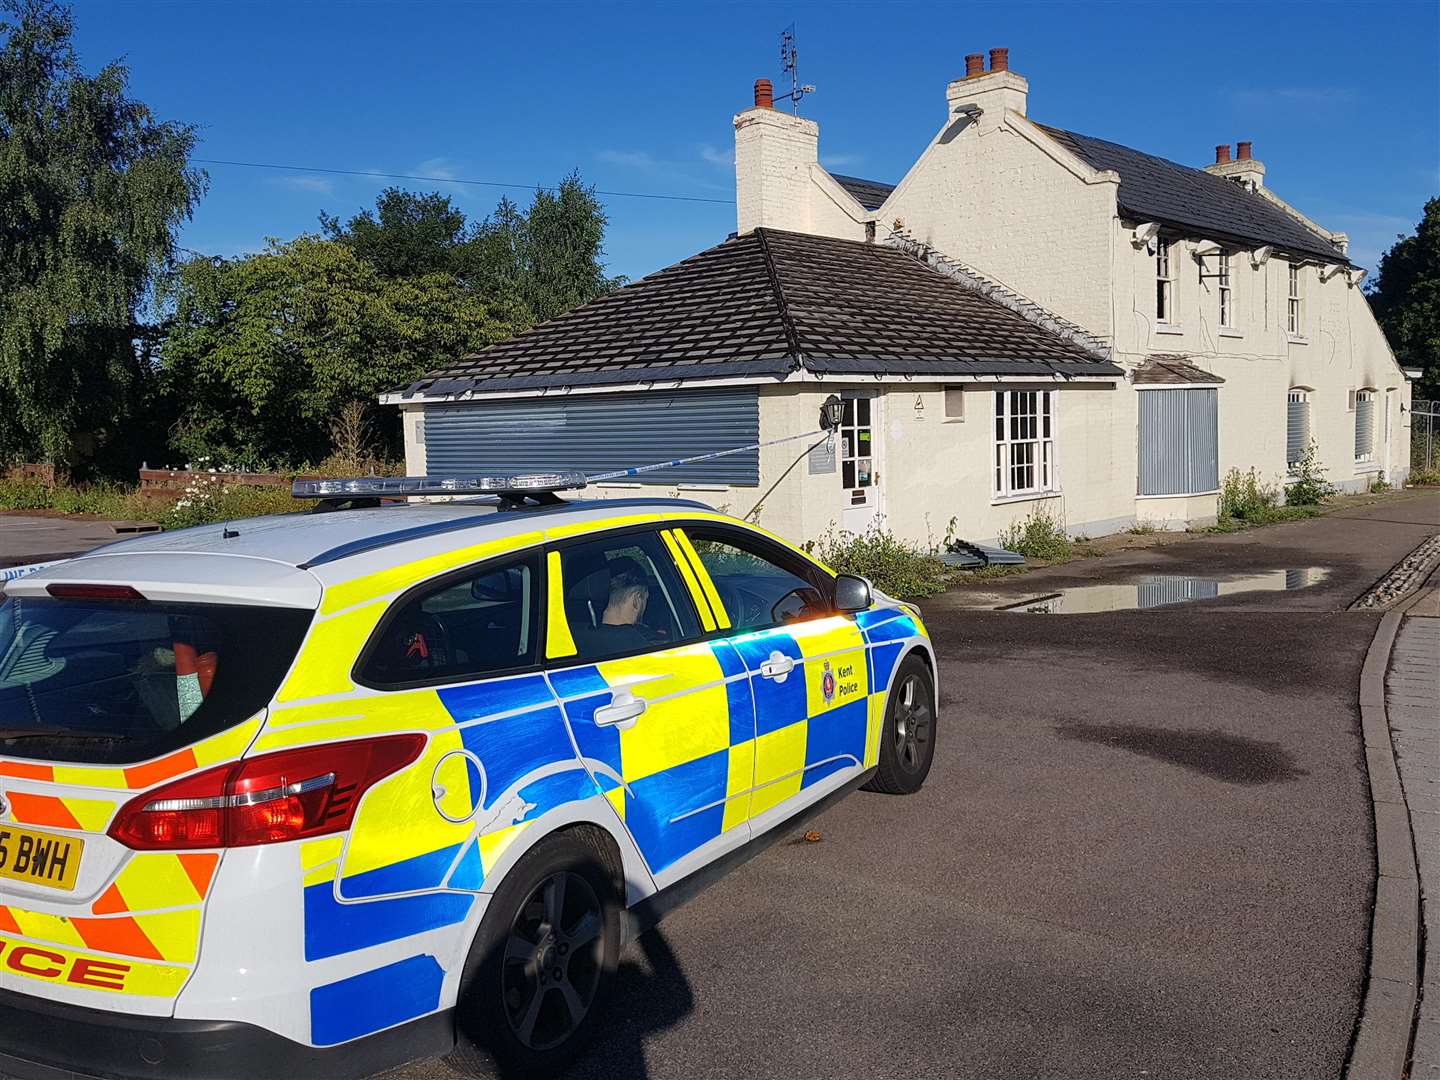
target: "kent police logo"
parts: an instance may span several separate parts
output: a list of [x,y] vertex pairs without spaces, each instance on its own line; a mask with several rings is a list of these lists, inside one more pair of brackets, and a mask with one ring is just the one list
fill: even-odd
[[831,662],[825,661],[821,687],[823,698],[827,705],[833,701],[836,691],[836,679],[832,671]]

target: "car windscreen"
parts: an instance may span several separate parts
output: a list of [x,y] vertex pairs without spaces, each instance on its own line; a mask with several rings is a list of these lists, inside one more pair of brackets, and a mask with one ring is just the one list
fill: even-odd
[[0,602],[0,756],[114,764],[135,762],[175,750],[246,720],[268,704],[293,660],[313,614],[307,610],[203,603],[161,603],[146,601],[8,597]]

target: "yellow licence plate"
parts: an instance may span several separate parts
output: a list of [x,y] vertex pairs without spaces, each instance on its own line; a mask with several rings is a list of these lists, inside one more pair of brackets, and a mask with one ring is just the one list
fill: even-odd
[[0,876],[64,890],[73,889],[78,874],[84,843],[80,839],[0,824]]

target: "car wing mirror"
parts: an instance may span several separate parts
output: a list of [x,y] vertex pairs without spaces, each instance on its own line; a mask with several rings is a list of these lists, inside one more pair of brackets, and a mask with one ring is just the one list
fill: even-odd
[[834,604],[836,612],[849,613],[868,609],[873,601],[873,592],[871,584],[866,578],[855,575],[841,574],[835,579]]

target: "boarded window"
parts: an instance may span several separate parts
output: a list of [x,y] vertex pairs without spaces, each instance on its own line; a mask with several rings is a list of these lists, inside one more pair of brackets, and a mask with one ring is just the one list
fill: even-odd
[[1294,467],[1302,458],[1310,442],[1310,405],[1308,392],[1302,389],[1290,389],[1287,398],[1287,465]]
[[1218,400],[1215,388],[1160,389],[1139,392],[1139,495],[1175,495],[1205,493],[1218,489]]
[[[424,430],[428,474],[437,475],[571,468],[594,474],[714,452],[759,442],[758,392],[752,387],[680,391],[620,393],[558,399],[535,398],[426,406]],[[758,451],[753,450],[662,470],[636,477],[639,482],[668,486],[678,483],[759,484]]]
[[951,387],[944,390],[944,414],[946,421],[963,421],[965,416],[965,389],[957,387]]
[[1373,461],[1374,451],[1374,432],[1375,392],[1369,389],[1355,391],[1355,443],[1354,458],[1357,463],[1367,463]]

